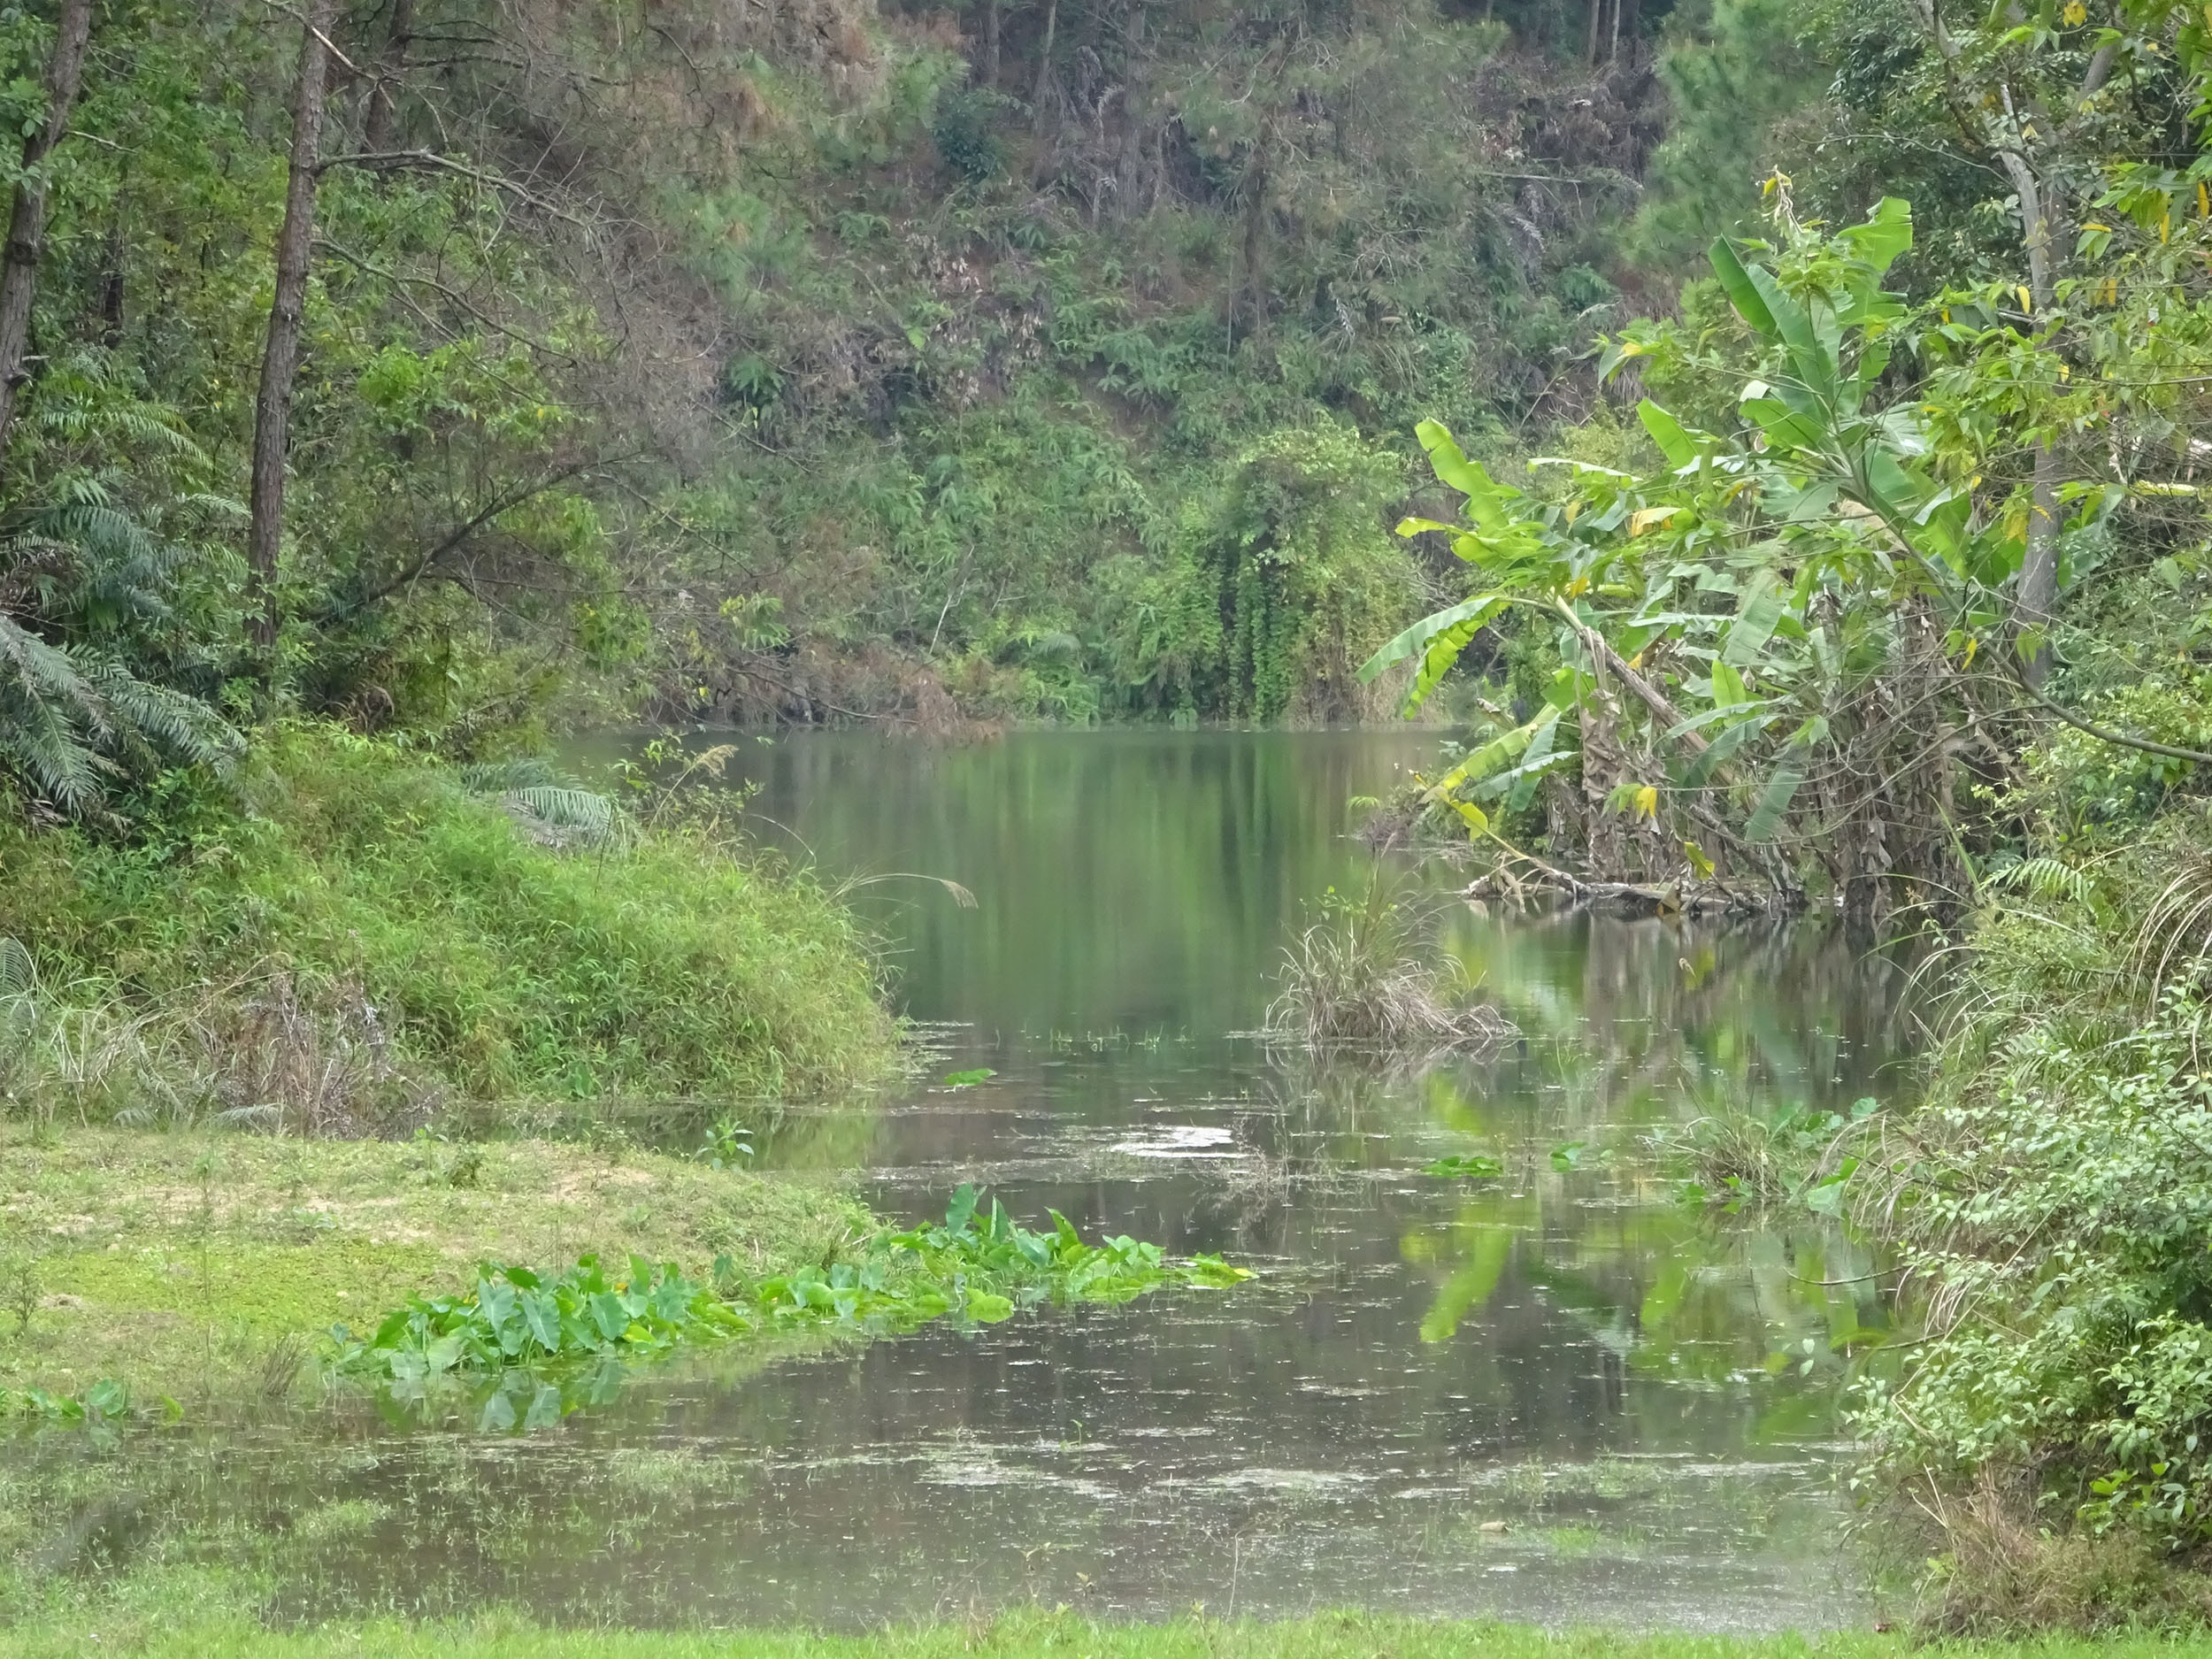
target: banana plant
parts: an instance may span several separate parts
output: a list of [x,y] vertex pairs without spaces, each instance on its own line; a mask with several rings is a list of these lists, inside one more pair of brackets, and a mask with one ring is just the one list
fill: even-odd
[[[1367,661],[1365,678],[1414,663],[1404,710],[1418,710],[1477,634],[1517,611],[1556,628],[1562,667],[1535,715],[1478,747],[1432,788],[1435,800],[1455,807],[1510,796],[1538,772],[1572,763],[1572,737],[1598,704],[1638,729],[1653,772],[1616,780],[1610,807],[1657,820],[1662,799],[1748,846],[1782,834],[1800,787],[1855,733],[1855,694],[1899,661],[1908,607],[1944,619],[1946,648],[1970,662],[1977,635],[2002,617],[1999,589],[2018,570],[2024,544],[2021,514],[1977,511],[1977,484],[1933,456],[1920,408],[1888,391],[1893,360],[1925,320],[1881,282],[1913,237],[1909,204],[1889,197],[1866,220],[1827,237],[1795,230],[1783,249],[1715,242],[1708,257],[1744,332],[1732,352],[1694,366],[1734,371],[1738,388],[1731,431],[1699,431],[1647,397],[1637,413],[1663,464],[1635,473],[1548,457],[1531,467],[1563,472],[1563,487],[1535,495],[1496,480],[1433,421],[1417,429],[1438,480],[1463,497],[1463,523],[1408,518],[1399,534],[1441,533],[1480,574],[1481,592],[1409,627]],[[1600,368],[1608,380],[1640,357],[1681,367],[1697,351],[1671,324],[1641,324],[1609,345]],[[1705,856],[1685,833],[1691,864]]]

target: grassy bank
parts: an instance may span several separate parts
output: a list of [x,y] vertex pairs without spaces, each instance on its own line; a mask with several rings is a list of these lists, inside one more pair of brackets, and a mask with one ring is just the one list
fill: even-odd
[[235,794],[180,780],[155,797],[127,842],[83,830],[0,829],[0,933],[20,941],[36,964],[39,998],[7,1025],[11,1091],[95,1119],[119,1110],[189,1118],[211,1107],[305,1116],[320,1133],[429,1110],[440,1097],[822,1094],[879,1076],[894,1040],[864,943],[835,899],[805,877],[768,864],[718,823],[664,810],[641,828],[593,797],[426,764],[406,751],[318,725],[271,732]]
[[872,1225],[859,1204],[819,1186],[731,1171],[656,1154],[525,1140],[472,1144],[318,1141],[217,1131],[160,1132],[0,1127],[0,1386],[73,1394],[102,1378],[119,1379],[141,1401],[169,1395],[189,1406],[250,1391],[280,1396],[303,1384],[316,1341],[335,1322],[363,1325],[415,1293],[465,1290],[481,1261],[559,1263],[592,1251],[618,1261],[628,1251],[699,1270],[722,1254],[755,1273],[824,1261]]
[[326,1655],[376,1654],[383,1659],[1029,1659],[1033,1655],[1089,1659],[1872,1659],[1910,1652],[1955,1655],[1962,1659],[2148,1659],[2185,1650],[2156,1638],[1966,1643],[1918,1648],[1901,1637],[1859,1633],[1746,1638],[1676,1633],[1633,1634],[1605,1631],[1557,1632],[1480,1622],[1422,1621],[1340,1613],[1282,1623],[1229,1622],[1194,1617],[1159,1625],[1105,1624],[1060,1612],[893,1630],[855,1638],[793,1632],[703,1633],[548,1630],[520,1621],[491,1620],[465,1625],[350,1624],[277,1633],[242,1621],[159,1628],[129,1620],[103,1621],[99,1630],[26,1630],[0,1633],[0,1654],[38,1659],[122,1652],[161,1659],[318,1659]]

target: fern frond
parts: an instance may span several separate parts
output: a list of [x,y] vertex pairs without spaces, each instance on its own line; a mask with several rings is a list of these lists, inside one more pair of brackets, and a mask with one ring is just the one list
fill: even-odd
[[1985,879],[1985,887],[1998,891],[2023,891],[2040,899],[2063,898],[2085,906],[2093,906],[2096,897],[2094,884],[2086,872],[2047,855],[2024,859],[1990,872]]
[[471,794],[491,795],[533,787],[582,788],[580,781],[541,757],[532,757],[470,764],[458,768],[458,781]]
[[0,1000],[11,1001],[35,996],[39,987],[39,979],[35,961],[27,947],[12,935],[0,936]]

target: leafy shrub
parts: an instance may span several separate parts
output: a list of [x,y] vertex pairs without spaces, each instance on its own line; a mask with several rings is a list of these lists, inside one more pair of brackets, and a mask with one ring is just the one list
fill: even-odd
[[946,165],[972,182],[980,182],[1001,176],[1006,170],[1005,144],[997,129],[1007,111],[1014,106],[1013,100],[988,88],[964,87],[945,91],[938,99],[931,128],[932,139]]
[[2042,857],[2015,865],[2020,879],[1995,881],[1928,1102],[1910,1118],[1870,1118],[1846,1148],[1855,1161],[1840,1193],[1850,1213],[1893,1239],[1924,1333],[1903,1373],[1869,1381],[1856,1413],[1870,1449],[1863,1485],[1937,1521],[1947,1553],[1942,1597],[1949,1620],[2035,1621],[2052,1610],[2022,1564],[2031,1557],[2100,1590],[2073,1598],[2070,1618],[2118,1617],[2126,1583],[2163,1606],[2163,1568],[2212,1548],[2212,1083],[2202,1061],[2212,1037],[2212,958],[2207,955],[2208,878],[2200,813],[2171,810],[2146,844],[2087,869]]
[[2212,1542],[2212,1264],[2203,1242],[2212,1222],[2212,1080],[2201,1076],[2199,1056],[2212,1036],[2212,1010],[2193,991],[2177,987],[2152,1020],[2116,1044],[2082,1048],[2033,1025],[2009,1036],[1994,1075],[1966,1096],[1928,1108],[1906,1133],[1887,1190],[1905,1202],[1909,1267],[1930,1288],[1934,1342],[1906,1386],[1872,1400],[1866,1418],[1886,1463],[1967,1473],[1985,1468],[2036,1470],[2040,1502],[2097,1532],[2137,1526],[2177,1547]]

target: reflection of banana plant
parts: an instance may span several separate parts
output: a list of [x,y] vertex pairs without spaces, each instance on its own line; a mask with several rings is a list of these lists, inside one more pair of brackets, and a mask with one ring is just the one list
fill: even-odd
[[[1505,1224],[1483,1222],[1464,1229],[1468,1253],[1436,1293],[1420,1327],[1421,1340],[1434,1343],[1450,1340],[1465,1317],[1485,1307],[1495,1293],[1514,1248],[1518,1231]],[[1431,1235],[1422,1234],[1415,1237],[1425,1245]]]
[[1565,1202],[1563,1182],[1530,1178],[1523,1193],[1475,1198],[1445,1227],[1409,1233],[1401,1242],[1405,1258],[1441,1276],[1419,1331],[1424,1342],[1447,1342],[1494,1299],[1510,1268],[1517,1283],[1543,1289],[1547,1300],[1635,1373],[1673,1383],[1708,1386],[1768,1379],[1797,1385],[1763,1402],[1760,1432],[1777,1439],[1810,1425],[1856,1352],[1881,1340],[1886,1327],[1870,1254],[1835,1231],[1801,1224],[1779,1232],[1717,1228],[1677,1206],[1593,1210]]

